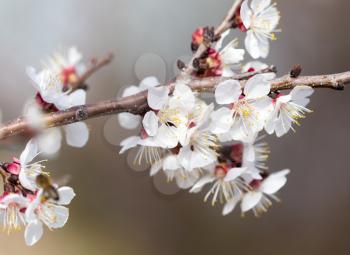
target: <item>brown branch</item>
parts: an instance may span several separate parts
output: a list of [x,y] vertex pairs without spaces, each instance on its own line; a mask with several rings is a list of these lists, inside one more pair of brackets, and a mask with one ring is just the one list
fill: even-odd
[[83,88],[86,86],[85,83],[88,78],[103,67],[109,64],[112,60],[114,56],[113,53],[110,53],[103,58],[99,60],[95,58],[94,58],[91,60],[89,65],[86,70],[73,85],[72,83],[71,85],[73,88],[74,89]]
[[303,85],[308,86],[315,88],[327,88],[337,90],[343,90],[345,84],[350,84],[350,71],[336,74],[325,75],[309,76],[302,76],[294,79],[288,75],[282,77],[273,81],[271,90],[274,91],[280,90],[291,89],[297,86]]
[[[124,112],[129,112],[135,114],[142,114],[148,110],[147,101],[147,92],[145,91],[131,96],[115,100],[104,101],[94,104],[85,105],[72,108],[64,111],[60,111],[45,115],[42,120],[45,128],[61,126],[89,119]],[[345,84],[350,84],[350,71],[342,73],[326,75],[310,76],[301,76],[297,78],[292,78],[288,75],[274,80],[272,82],[272,91],[291,89],[297,86],[305,85],[315,88],[328,88],[338,90],[343,89]],[[26,131],[30,128],[27,121],[23,117],[15,120],[0,128],[0,140],[16,135],[20,134]],[[213,91],[219,82],[228,79],[228,78],[224,79],[216,76],[215,78],[193,79],[186,84],[194,90],[199,91]],[[242,86],[244,86],[244,80],[246,80],[254,74],[270,72],[275,69],[272,67],[269,68],[255,72],[242,74],[229,78],[231,79],[242,80]],[[173,81],[166,85],[172,90],[176,83]]]
[[230,29],[234,26],[235,22],[234,19],[237,11],[241,4],[242,4],[243,0],[236,0],[229,11],[228,12],[222,23],[217,27],[215,31],[215,35],[220,35],[229,29]]

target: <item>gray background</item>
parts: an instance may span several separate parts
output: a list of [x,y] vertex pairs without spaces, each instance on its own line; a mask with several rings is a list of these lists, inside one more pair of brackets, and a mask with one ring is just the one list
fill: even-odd
[[[280,194],[284,203],[274,205],[269,213],[258,219],[250,215],[241,220],[238,212],[226,217],[220,216],[220,210],[202,202],[202,195],[188,195],[184,191],[172,196],[165,196],[157,190],[146,172],[138,173],[129,169],[126,158],[117,154],[118,148],[112,145],[126,135],[115,123],[115,137],[108,132],[108,140],[104,131],[107,117],[88,121],[91,131],[91,137],[87,146],[79,150],[65,146],[60,155],[48,164],[58,178],[68,173],[72,175],[71,183],[79,195],[71,206],[71,217],[69,223],[64,229],[52,232],[47,229],[43,240],[31,250],[24,246],[23,232],[8,236],[4,233],[0,238],[1,254],[100,254],[265,254],[349,254],[350,208],[349,134],[350,126],[349,116],[350,90],[342,92],[320,90],[314,95],[310,106],[315,112],[307,117],[295,134],[289,134],[281,139],[269,138],[272,154],[269,163],[271,170],[279,170],[287,167],[292,170],[288,184]],[[55,50],[75,45],[88,57],[102,55],[111,50],[117,56],[113,63],[90,79],[88,103],[112,97],[125,85],[139,83],[134,71],[134,65],[140,55],[146,52],[152,52],[162,57],[166,64],[168,79],[172,77],[173,64],[178,56],[188,55],[191,32],[200,25],[217,25],[232,1],[194,0],[94,0],[28,1],[22,0],[0,0],[0,63],[1,67],[0,84],[0,106],[7,121],[21,114],[23,102],[34,94],[24,70],[28,64],[40,67],[40,60]],[[281,27],[284,33],[278,34],[279,40],[274,42],[268,62],[276,65],[281,75],[289,71],[290,66],[301,63],[305,74],[329,73],[350,70],[350,41],[348,17],[350,2],[343,0],[281,0],[277,3],[282,14]],[[13,139],[0,144],[1,161],[9,160],[11,155],[20,153],[23,144],[19,147],[11,144]]]

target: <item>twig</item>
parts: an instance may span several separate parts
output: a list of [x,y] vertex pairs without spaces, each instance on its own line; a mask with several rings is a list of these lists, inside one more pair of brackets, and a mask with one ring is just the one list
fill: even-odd
[[[124,112],[129,112],[135,114],[143,114],[148,109],[147,102],[147,92],[145,91],[131,96],[115,100],[104,101],[94,104],[79,106],[64,111],[60,111],[45,115],[42,120],[45,128],[60,126],[69,124],[93,118]],[[297,78],[292,78],[288,75],[274,80],[272,82],[272,91],[291,89],[297,86],[305,85],[315,88],[328,88],[338,90],[343,89],[345,84],[350,84],[350,71],[342,73],[326,75],[310,76],[301,76]],[[23,117],[15,120],[0,128],[0,140],[22,133],[31,128]],[[193,90],[200,91],[213,91],[219,82],[225,80],[221,78],[206,78],[204,79],[193,79],[187,83]],[[230,79],[242,80],[242,86],[244,86],[244,80],[259,72],[241,74]],[[175,82],[174,81],[168,84],[171,90],[174,88]],[[271,67],[260,71],[261,72],[271,71]]]
[[215,31],[215,35],[220,35],[226,31],[226,30],[231,29],[234,24],[234,18],[238,9],[242,3],[244,1],[240,0],[237,0],[232,6],[223,21],[217,28]]
[[114,56],[112,53],[107,54],[105,57],[99,60],[95,58],[94,58],[90,61],[90,65],[86,68],[88,69],[79,77],[79,79],[73,84],[70,85],[75,89],[85,87],[85,83],[88,78],[100,69],[105,66],[109,64],[112,60]]

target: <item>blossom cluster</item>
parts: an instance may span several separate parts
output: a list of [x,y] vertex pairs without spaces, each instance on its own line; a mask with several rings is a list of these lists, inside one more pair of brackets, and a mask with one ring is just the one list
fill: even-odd
[[[134,164],[150,164],[150,176],[164,174],[169,182],[175,182],[180,189],[188,190],[191,194],[205,191],[204,200],[211,201],[211,205],[222,204],[222,215],[230,214],[239,204],[242,214],[251,211],[257,216],[266,211],[273,201],[279,201],[276,194],[286,183],[289,169],[273,172],[268,171],[266,162],[270,152],[266,143],[262,141],[263,137],[262,132],[280,137],[292,130],[311,111],[307,107],[314,89],[306,86],[297,86],[287,94],[271,89],[275,74],[267,65],[256,59],[268,57],[270,40],[275,40],[280,16],[275,4],[268,0],[244,0],[231,20],[233,28],[237,28],[246,35],[245,42],[245,49],[238,49],[238,39],[234,39],[224,45],[230,34],[231,29],[217,36],[213,28],[203,27],[196,29],[192,35],[191,49],[195,52],[200,51],[204,47],[204,51],[194,57],[189,66],[181,65],[182,73],[168,86],[161,86],[156,77],[147,77],[137,86],[130,86],[123,91],[123,97],[131,96],[141,92],[147,93],[147,111],[137,115],[127,112],[117,115],[122,128],[138,130],[136,134],[121,141],[121,154],[133,148],[137,150]],[[85,76],[87,68],[82,61],[82,56],[74,46],[65,54],[55,54],[44,62],[44,68],[38,72],[32,67],[27,67],[27,73],[36,91],[34,99],[26,104],[24,112],[29,128],[26,132],[30,139],[19,159],[13,158],[12,162],[0,164],[0,174],[3,180],[4,190],[0,197],[0,221],[3,225],[3,229],[8,232],[25,228],[25,240],[27,245],[34,245],[42,237],[44,224],[50,229],[62,228],[66,223],[70,214],[67,207],[75,196],[73,189],[52,183],[43,161],[34,161],[39,154],[50,155],[57,153],[61,146],[63,131],[59,128],[45,128],[43,114],[66,110],[86,103]],[[84,122],[77,122],[63,127],[67,144],[76,147],[82,147],[88,142],[89,130]],[[201,90],[191,87],[193,80],[207,79],[218,80],[212,99],[204,96]],[[245,61],[246,50],[253,60]],[[245,77],[238,80],[233,77]]]
[[45,166],[43,165],[44,161],[35,161],[35,158],[40,154],[38,143],[34,140],[30,140],[26,146],[19,159],[14,157],[11,163],[1,163],[0,169],[0,173],[3,178],[4,186],[4,191],[0,197],[0,221],[3,225],[3,230],[8,233],[25,228],[24,236],[26,244],[31,246],[37,243],[41,238],[43,234],[43,229],[45,224],[50,230],[63,227],[67,222],[69,215],[69,211],[67,207],[75,196],[73,189],[67,186],[59,187],[55,184],[52,184],[49,177],[49,173],[44,171]]
[[[57,53],[44,62],[42,70],[38,72],[32,67],[27,67],[27,73],[36,92],[34,100],[28,101],[24,108],[24,114],[30,129],[26,131],[26,137],[31,137],[19,159],[14,157],[12,162],[0,164],[0,173],[3,181],[4,191],[0,198],[0,221],[3,225],[3,229],[8,233],[25,228],[25,240],[27,245],[32,246],[40,240],[43,234],[43,228],[45,224],[50,230],[63,227],[68,220],[69,212],[66,207],[76,195],[71,187],[59,187],[50,180],[49,173],[45,171],[44,161],[33,161],[39,154],[46,155],[52,155],[58,152],[61,146],[62,132],[60,128],[45,129],[42,122],[44,113],[51,113],[77,106],[84,105],[86,101],[85,85],[81,79],[86,71],[86,67],[82,62],[82,54],[73,46],[64,54]],[[67,144],[76,147],[82,147],[88,142],[89,132],[86,123],[78,122],[63,127]]]
[[[219,203],[223,205],[222,213],[227,216],[239,203],[243,214],[251,210],[257,215],[267,210],[273,200],[279,201],[275,194],[285,185],[289,173],[288,169],[270,173],[265,165],[269,154],[268,146],[262,140],[261,132],[280,137],[288,133],[310,110],[306,107],[313,89],[306,86],[295,87],[288,95],[277,91],[272,93],[271,88],[275,73],[261,72],[269,66],[256,60],[243,64],[245,49],[237,49],[238,40],[234,39],[223,48],[224,41],[229,35],[229,30],[219,37],[215,36],[213,29],[207,27],[198,29],[193,33],[191,47],[193,51],[197,51],[201,44],[209,45],[203,54],[193,61],[193,71],[189,76],[206,77],[222,77],[215,89],[215,99],[211,101],[202,97],[201,91],[194,91],[191,87],[191,77],[181,76],[169,87],[160,85],[155,77],[149,77],[143,80],[139,86],[132,86],[124,90],[123,96],[129,96],[144,90],[148,91],[147,102],[150,110],[141,116],[125,113],[119,114],[119,121],[122,127],[129,129],[139,129],[138,134],[127,138],[121,142],[121,153],[133,148],[137,148],[135,164],[149,163],[151,177],[161,172],[166,175],[168,181],[175,181],[179,187],[193,193],[198,193],[207,188],[204,200],[211,200],[212,205]],[[242,32],[246,33],[245,48],[253,59],[266,58],[269,52],[269,41],[274,39],[280,17],[275,5],[269,0],[244,0],[235,16],[235,24]],[[232,79],[233,74],[252,73],[250,77],[245,81]]]
[[[44,68],[38,72],[32,67],[28,67],[26,71],[36,92],[35,99],[28,102],[24,108],[24,113],[32,128],[27,132],[35,138],[42,153],[49,155],[57,153],[61,147],[62,135],[60,128],[52,128],[44,130],[41,122],[43,114],[71,108],[72,107],[86,104],[86,92],[84,88],[84,84],[79,84],[81,76],[85,73],[86,68],[82,61],[82,54],[74,47],[70,47],[66,54],[56,53],[46,61],[44,63]],[[87,143],[89,136],[89,131],[87,125],[82,122],[77,122],[63,127],[67,144],[74,147],[82,147]]]

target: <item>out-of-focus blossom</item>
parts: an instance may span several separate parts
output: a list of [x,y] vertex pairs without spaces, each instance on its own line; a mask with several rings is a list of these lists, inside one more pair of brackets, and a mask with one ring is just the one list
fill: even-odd
[[252,190],[243,195],[241,206],[242,214],[252,209],[254,213],[257,216],[262,213],[267,211],[267,210],[272,204],[270,199],[279,200],[274,194],[280,190],[286,183],[287,179],[286,175],[288,175],[290,171],[287,169],[276,172],[269,175],[262,180],[252,180],[249,184]]
[[[125,97],[134,95],[138,93],[149,89],[155,87],[160,84],[157,78],[153,76],[152,76],[144,78],[140,83],[139,86],[130,86],[124,89],[123,94],[122,92],[122,97]],[[119,123],[123,128],[128,129],[135,129],[140,125],[141,121],[141,117],[138,115],[133,114],[129,113],[121,113],[119,114],[118,115],[118,119]]]

